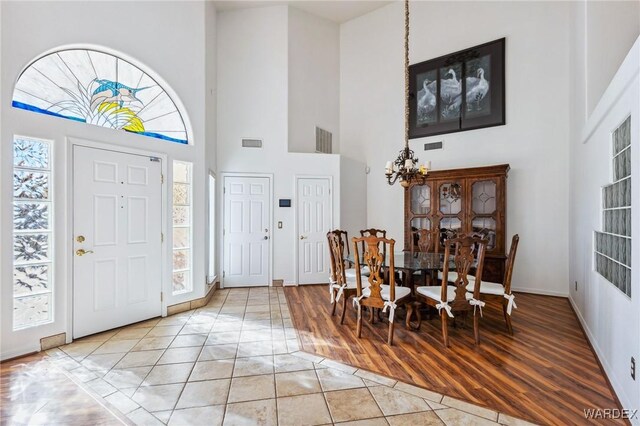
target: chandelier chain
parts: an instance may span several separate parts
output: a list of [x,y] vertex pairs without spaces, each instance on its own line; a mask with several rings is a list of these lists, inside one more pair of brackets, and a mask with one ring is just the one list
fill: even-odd
[[405,27],[404,50],[404,58],[405,62],[404,77],[405,88],[404,92],[405,102],[405,147],[408,148],[409,144],[409,73],[409,0],[405,0]]

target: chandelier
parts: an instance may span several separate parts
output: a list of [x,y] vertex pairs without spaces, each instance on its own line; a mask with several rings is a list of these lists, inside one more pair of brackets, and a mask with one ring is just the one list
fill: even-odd
[[405,0],[405,35],[404,44],[405,66],[405,144],[404,149],[400,151],[399,155],[394,162],[388,161],[385,168],[385,175],[390,186],[399,180],[401,185],[405,188],[409,186],[411,182],[425,183],[427,174],[430,167],[430,161],[420,166],[418,159],[409,147],[409,46],[409,0]]

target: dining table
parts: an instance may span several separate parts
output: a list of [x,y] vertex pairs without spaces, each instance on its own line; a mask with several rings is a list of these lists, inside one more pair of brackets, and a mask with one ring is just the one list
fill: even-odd
[[[422,252],[399,251],[394,253],[394,269],[403,273],[402,285],[409,287],[413,290],[414,284],[414,275],[428,277],[437,279],[437,272],[444,269],[444,254],[440,253]],[[350,253],[344,259],[351,264],[355,266],[355,256]],[[382,266],[387,269],[390,262],[390,255],[387,253]],[[455,264],[453,260],[453,256],[450,256],[449,263],[449,270],[455,270]],[[366,263],[361,258],[359,266],[365,266]]]

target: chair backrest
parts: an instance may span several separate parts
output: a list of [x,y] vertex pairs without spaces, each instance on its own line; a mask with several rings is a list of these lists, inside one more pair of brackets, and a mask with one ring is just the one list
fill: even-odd
[[345,247],[343,236],[347,232],[339,230],[335,230],[327,233],[328,244],[330,257],[331,277],[331,281],[335,283],[342,284],[346,283],[346,279],[344,255],[344,245]]
[[[363,303],[370,306],[377,307],[384,307],[384,300],[381,294],[382,284],[388,284],[390,287],[390,299],[395,301],[395,277],[394,250],[395,240],[383,237],[367,236],[366,237],[352,238],[356,268],[357,297],[361,297],[363,289],[361,267],[367,265],[371,271],[368,280],[370,287],[370,294]],[[389,268],[389,283],[384,283],[384,276],[383,265]],[[389,263],[385,265],[386,251],[387,246],[389,246]],[[360,254],[359,245],[365,247],[362,255]]]
[[[441,301],[447,301],[447,286],[452,282],[455,288],[455,299],[450,306],[455,309],[469,309],[473,307],[466,300],[467,287],[469,283],[468,276],[471,269],[475,266],[476,270],[473,295],[474,299],[479,300],[479,296],[484,259],[487,241],[477,236],[467,235],[461,237],[450,239],[445,242],[445,246],[443,276],[441,286]],[[456,280],[450,281],[448,278],[451,253],[453,253],[453,261],[457,275]]]
[[505,290],[505,294],[511,294],[511,284],[513,268],[515,260],[518,245],[519,241],[519,236],[520,235],[516,234],[512,237],[512,241],[509,253],[507,258],[505,270],[505,275],[503,285]]
[[411,253],[415,252],[417,247],[417,252],[426,253],[431,252],[438,253],[439,246],[438,241],[439,235],[439,231],[436,229],[419,229],[412,232],[412,236]]
[[[387,232],[386,230],[378,229],[374,228],[370,228],[368,229],[360,230],[360,233],[361,237],[371,237],[386,238]],[[362,253],[366,253],[366,249],[364,241],[362,243]],[[386,254],[386,245],[384,245],[383,250],[383,254],[387,255]]]

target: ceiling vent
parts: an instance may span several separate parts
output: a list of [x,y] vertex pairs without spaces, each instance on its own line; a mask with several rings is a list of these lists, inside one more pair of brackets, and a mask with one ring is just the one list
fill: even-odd
[[263,141],[260,139],[242,139],[242,147],[247,148],[262,148]]
[[315,130],[316,136],[316,152],[321,153],[332,154],[332,133],[326,130],[320,128],[316,126]]

